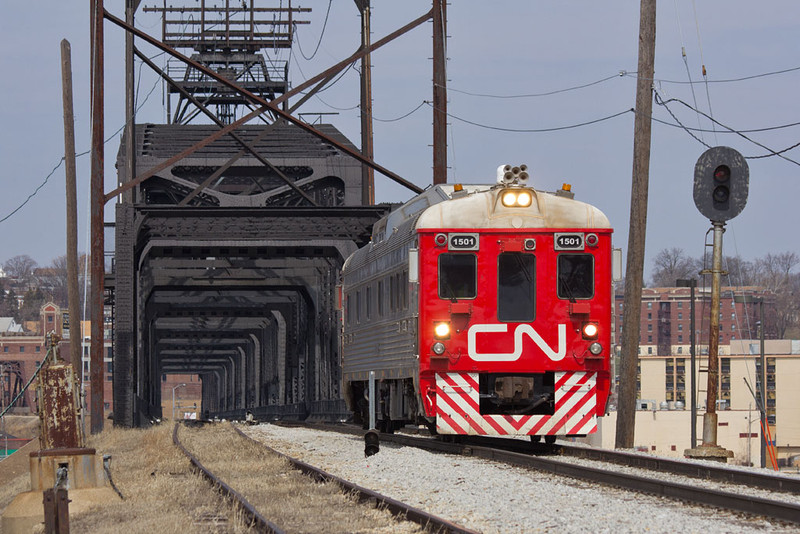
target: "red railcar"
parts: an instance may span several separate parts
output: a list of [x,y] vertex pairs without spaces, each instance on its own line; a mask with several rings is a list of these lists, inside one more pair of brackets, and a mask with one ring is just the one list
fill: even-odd
[[597,417],[604,415],[610,387],[610,341],[612,305],[612,231],[608,219],[597,208],[573,199],[568,187],[552,194],[528,187],[525,167],[503,166],[494,185],[441,185],[433,187],[388,215],[375,226],[372,243],[350,256],[343,268],[343,309],[342,362],[345,399],[359,418],[368,418],[367,381],[371,370],[377,378],[376,413],[379,427],[389,430],[407,422],[424,423],[442,434],[506,435],[517,434],[536,436],[583,435],[596,431]]

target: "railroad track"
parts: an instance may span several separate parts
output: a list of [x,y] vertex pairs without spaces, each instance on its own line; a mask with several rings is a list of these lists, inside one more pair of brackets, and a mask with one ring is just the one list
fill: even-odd
[[[711,481],[764,491],[785,493],[800,497],[800,476],[796,479],[767,473],[660,458],[628,452],[603,450],[565,445],[550,446],[505,438],[478,437],[462,437],[456,441],[446,441],[400,433],[396,434],[381,433],[381,441],[416,447],[435,452],[473,456],[568,477],[717,508],[800,524],[800,498],[792,502],[740,492],[704,487],[700,481]],[[611,463],[653,472],[697,479],[697,484],[672,481],[653,476],[626,472],[612,468],[592,466],[563,460],[559,456],[575,457],[596,462]],[[312,425],[316,428],[363,435],[364,431],[353,426],[333,425]]]
[[[322,470],[278,452],[246,435],[235,426],[230,425],[239,437],[259,448],[288,461],[291,466],[312,478],[315,482],[328,482],[335,483],[347,494],[354,496],[359,503],[369,504],[376,508],[385,509],[399,519],[415,523],[427,531],[446,533],[472,533],[476,532],[429,513],[327,473]],[[267,518],[239,492],[224,481],[219,473],[214,473],[203,465],[180,441],[178,435],[178,424],[173,431],[173,441],[199,472],[241,511],[256,531],[280,533],[292,530],[283,528]]]
[[[623,472],[617,470],[570,463],[550,457],[538,456],[499,448],[501,444],[482,446],[465,443],[449,443],[414,436],[381,434],[381,440],[418,447],[433,451],[470,455],[583,480],[714,507],[800,524],[800,504],[732,492]],[[746,473],[742,471],[652,458],[648,462],[631,453],[619,453],[601,454],[596,451],[571,447],[566,450],[562,448],[564,454],[641,468],[660,473],[679,474],[692,477],[798,494],[796,481],[782,477]]]

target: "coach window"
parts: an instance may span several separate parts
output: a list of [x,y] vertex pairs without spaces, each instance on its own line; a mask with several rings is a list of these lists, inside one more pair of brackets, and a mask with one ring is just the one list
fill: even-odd
[[438,291],[440,299],[475,299],[477,294],[477,258],[474,254],[452,253],[444,253],[439,256],[439,280]]
[[511,252],[505,252],[498,255],[498,295],[497,310],[498,320],[506,322],[515,322],[532,321],[535,316],[535,256],[529,253]]
[[560,254],[558,258],[557,266],[558,270],[558,284],[557,293],[559,298],[573,301],[577,299],[588,299],[593,297],[594,293],[594,257],[590,254]]

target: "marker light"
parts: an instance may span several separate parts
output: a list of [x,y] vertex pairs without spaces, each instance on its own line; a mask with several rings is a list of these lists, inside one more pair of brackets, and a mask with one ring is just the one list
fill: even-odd
[[434,337],[437,339],[445,339],[449,338],[450,332],[450,324],[446,322],[442,322],[435,324],[434,329]]
[[585,242],[587,246],[592,247],[592,248],[597,246],[599,242],[599,238],[598,238],[597,234],[591,233],[586,235]]
[[597,339],[599,329],[596,323],[584,323],[582,330],[582,334],[584,339]]
[[432,345],[432,349],[435,354],[440,355],[444,353],[445,349],[445,348],[444,344],[440,342],[437,342]]
[[599,355],[602,351],[602,346],[601,344],[597,342],[593,342],[589,347],[589,351],[594,355]]
[[438,247],[442,247],[446,245],[448,241],[448,237],[447,235],[443,233],[438,233],[434,238],[435,245]]

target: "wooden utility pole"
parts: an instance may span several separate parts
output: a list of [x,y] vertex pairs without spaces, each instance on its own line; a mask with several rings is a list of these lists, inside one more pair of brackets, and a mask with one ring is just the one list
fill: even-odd
[[71,45],[65,38],[61,43],[63,119],[64,123],[65,157],[66,191],[66,237],[68,305],[70,320],[70,361],[78,381],[82,380],[81,349],[82,334],[79,305],[77,237],[77,207],[75,146],[71,57]]
[[[361,121],[361,153],[370,160],[374,160],[372,119],[371,70],[371,54],[367,54],[361,58],[361,92],[360,99]],[[362,205],[371,205],[375,204],[374,195],[374,169],[362,163]],[[361,14],[362,28],[362,47],[365,49],[369,48],[371,40],[370,35],[370,25],[371,11],[370,0],[354,0]]]
[[433,132],[433,184],[443,184],[447,182],[447,99],[446,76],[446,0],[433,0]]
[[91,110],[92,130],[90,191],[91,281],[90,303],[91,307],[90,389],[91,395],[90,413],[91,417],[91,434],[101,433],[104,426],[103,356],[104,350],[104,208],[105,201],[104,186],[104,93],[103,0],[91,0],[91,59]]
[[623,327],[616,429],[615,448],[633,448],[634,437],[641,302],[646,231],[651,135],[652,91],[656,29],[656,0],[641,0],[640,11],[639,50],[633,160],[630,218],[623,312]]

